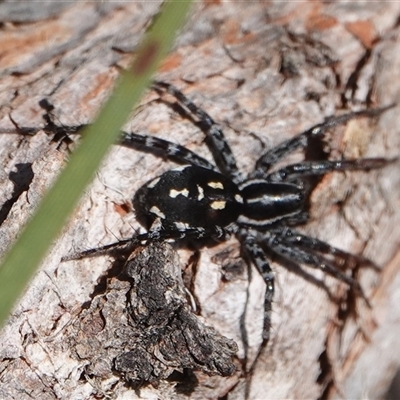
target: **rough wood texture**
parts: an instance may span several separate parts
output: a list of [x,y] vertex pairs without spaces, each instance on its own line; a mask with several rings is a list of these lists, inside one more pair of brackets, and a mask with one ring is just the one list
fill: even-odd
[[[238,258],[238,246],[234,240],[202,251],[193,289],[205,322],[239,345],[237,373],[230,377],[208,376],[197,371],[186,380],[184,387],[174,381],[162,381],[158,387],[148,386],[134,392],[117,375],[105,381],[89,375],[90,365],[71,350],[71,328],[84,304],[92,300],[97,283],[112,265],[112,258],[102,257],[60,264],[60,258],[68,253],[112,242],[116,237],[128,237],[138,225],[130,211],[132,195],[142,184],[173,165],[150,155],[115,146],[75,213],[2,332],[0,342],[0,398],[5,399],[51,399],[128,398],[199,399],[224,397],[231,399],[342,398],[383,398],[400,364],[400,309],[398,305],[400,282],[400,178],[398,162],[380,171],[334,174],[325,177],[313,193],[311,201],[312,220],[303,230],[345,250],[365,255],[383,267],[381,275],[365,270],[358,277],[373,307],[369,309],[358,299],[355,318],[347,288],[313,270],[308,281],[274,263],[276,290],[272,321],[272,338],[266,347],[260,348],[264,284],[254,270],[249,272]],[[367,105],[384,105],[400,101],[398,66],[400,62],[399,2],[334,3],[298,2],[260,2],[251,4],[217,1],[197,4],[172,53],[164,63],[158,78],[174,83],[221,123],[242,170],[250,171],[262,151],[333,114]],[[13,129],[8,113],[22,126],[38,126],[43,123],[38,101],[46,97],[54,104],[59,121],[66,126],[89,122],[110,90],[120,68],[126,66],[142,32],[158,4],[81,2],[45,15],[48,19],[0,11],[0,17],[11,15],[20,23],[4,22],[0,34],[0,128]],[[32,137],[0,134],[0,189],[2,193],[0,239],[2,253],[10,245],[42,194],[67,159],[65,148],[60,149],[41,131]],[[354,121],[344,129],[336,129],[327,142],[333,157],[398,156],[400,147],[398,106],[375,121]],[[126,128],[176,141],[210,159],[199,130],[149,93]],[[189,252],[179,249],[182,268],[188,265]],[[248,345],[243,343],[240,321],[244,319]],[[323,287],[340,300],[340,306],[330,300]]]

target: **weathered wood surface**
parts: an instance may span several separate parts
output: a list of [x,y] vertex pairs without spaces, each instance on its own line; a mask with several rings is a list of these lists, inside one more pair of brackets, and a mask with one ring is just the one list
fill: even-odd
[[[88,361],[79,358],[66,333],[80,315],[82,303],[89,302],[97,283],[113,263],[108,256],[60,264],[60,258],[70,252],[98,246],[130,235],[137,226],[133,212],[126,212],[134,193],[142,184],[173,165],[150,155],[115,146],[84,198],[1,334],[0,398],[87,399],[95,397],[185,399],[219,398],[227,395],[229,399],[344,398],[383,398],[400,363],[400,309],[398,305],[400,286],[400,185],[399,162],[380,171],[334,174],[325,177],[311,195],[312,219],[303,231],[346,250],[365,255],[383,267],[381,275],[365,270],[358,277],[373,307],[369,309],[359,300],[357,319],[331,301],[324,290],[273,262],[277,283],[272,321],[272,338],[265,348],[260,348],[264,283],[253,270],[250,285],[246,268],[226,278],[222,276],[221,264],[234,257],[238,249],[235,240],[202,251],[194,288],[204,321],[239,344],[236,374],[228,378],[195,373],[185,385],[164,381],[156,388],[149,386],[134,392],[114,374],[103,379],[89,374]],[[400,85],[398,71],[400,52],[399,28],[400,4],[395,2],[339,3],[320,4],[310,1],[244,4],[232,2],[197,4],[175,47],[160,71],[159,78],[174,83],[220,122],[242,169],[249,172],[264,148],[268,148],[335,113],[354,108],[400,102]],[[66,126],[90,122],[108,94],[120,69],[127,65],[139,37],[158,5],[154,3],[110,3],[78,2],[41,19],[30,14],[7,21],[1,8],[2,26],[0,44],[0,128],[12,128],[8,113],[22,126],[38,126],[43,123],[38,101],[46,97],[54,104],[59,121]],[[58,149],[41,131],[32,137],[0,134],[0,189],[2,193],[0,239],[2,253],[11,244],[46,188],[68,158],[64,148]],[[328,136],[332,155],[351,157],[373,156],[398,157],[400,146],[398,106],[375,121],[356,121]],[[199,130],[149,93],[143,100],[142,106],[125,128],[140,133],[153,134],[184,145],[210,159]],[[347,288],[315,271],[309,272],[345,303]],[[248,340],[246,364],[240,324],[245,308]],[[188,264],[188,252],[179,250],[182,267]],[[222,257],[217,255],[228,248],[233,253]]]

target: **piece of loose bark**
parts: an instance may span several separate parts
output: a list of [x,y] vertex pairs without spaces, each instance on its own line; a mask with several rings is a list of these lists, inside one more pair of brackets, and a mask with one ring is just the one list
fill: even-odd
[[158,244],[154,243],[134,251],[125,264],[120,275],[109,279],[103,293],[96,295],[78,316],[72,326],[67,329],[64,335],[70,338],[70,353],[87,365],[85,374],[98,382],[99,387],[116,372],[136,388],[149,383],[157,386],[161,379],[166,379],[175,371],[182,373],[186,370],[198,371],[225,376],[233,375],[236,369],[232,359],[238,349],[234,342],[220,335],[213,329],[205,325],[193,312],[189,304],[181,276],[181,268],[176,252],[167,244]]

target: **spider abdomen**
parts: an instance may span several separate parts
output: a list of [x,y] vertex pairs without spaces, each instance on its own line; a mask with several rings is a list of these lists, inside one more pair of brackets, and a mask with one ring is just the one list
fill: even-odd
[[133,202],[138,219],[148,230],[156,219],[160,219],[162,225],[164,229],[181,230],[189,227],[211,229],[216,226],[225,227],[236,221],[243,208],[243,199],[237,185],[228,178],[213,170],[196,166],[186,166],[168,171],[147,183],[136,192]]

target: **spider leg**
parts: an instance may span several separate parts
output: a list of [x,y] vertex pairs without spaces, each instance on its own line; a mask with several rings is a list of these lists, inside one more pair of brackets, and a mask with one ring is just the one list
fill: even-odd
[[340,259],[335,262],[335,266],[343,268],[349,268],[351,269],[358,265],[361,265],[369,267],[377,271],[381,271],[377,265],[367,258],[355,255],[332,246],[325,242],[318,239],[307,236],[288,228],[286,228],[278,233],[284,238],[285,242],[304,249],[314,251]]
[[191,227],[180,229],[166,229],[160,224],[155,224],[156,227],[148,232],[136,235],[130,238],[120,240],[116,242],[95,248],[76,253],[71,254],[62,258],[61,261],[77,260],[88,257],[103,255],[112,249],[126,245],[139,246],[146,243],[154,241],[160,241],[183,239],[189,239],[197,240],[205,238],[213,239],[218,241],[227,238],[231,233],[227,229],[217,226],[216,226],[211,229],[206,229],[199,227]]
[[270,182],[279,182],[295,180],[300,177],[310,175],[323,175],[329,172],[336,171],[361,170],[378,169],[394,161],[393,159],[377,158],[365,158],[365,159],[331,161],[307,161],[300,163],[290,165],[280,169],[267,175],[265,179]]
[[266,289],[264,301],[264,316],[262,336],[265,341],[268,341],[270,336],[272,302],[274,295],[274,275],[270,267],[269,263],[263,250],[256,242],[254,237],[244,232],[240,232],[240,237],[244,246],[244,251],[250,260],[256,267],[266,283]]
[[286,241],[284,235],[275,233],[275,234],[268,233],[264,235],[266,240],[265,242],[270,249],[281,256],[298,264],[304,264],[323,271],[350,286],[351,288],[368,302],[366,297],[363,292],[361,287],[357,281],[342,272],[337,268],[327,259],[317,254],[306,251],[295,246],[290,241]]
[[193,152],[182,146],[156,137],[149,136],[132,133],[122,132],[122,137],[119,144],[131,148],[147,151],[176,162],[180,164],[189,164],[202,167],[213,170],[217,168],[205,159],[199,156]]
[[137,236],[132,238],[125,239],[102,246],[95,248],[90,249],[80,252],[73,253],[62,257],[60,262],[64,262],[74,260],[79,260],[84,258],[89,257],[99,256],[105,254],[110,250],[129,244],[131,244],[139,246],[140,242]]
[[238,169],[233,153],[225,138],[220,126],[212,119],[210,115],[197,106],[190,100],[179,90],[174,86],[168,83],[159,81],[154,81],[152,88],[158,92],[167,92],[177,99],[182,106],[190,112],[189,115],[193,117],[206,135],[206,143],[220,171],[229,176],[232,180],[236,182],[242,179],[242,176]]
[[395,106],[393,104],[388,106],[380,108],[362,110],[345,114],[338,116],[333,116],[326,118],[324,122],[316,125],[288,140],[281,143],[277,146],[269,150],[258,159],[256,163],[255,171],[252,175],[252,177],[263,177],[267,171],[280,160],[296,150],[306,147],[310,138],[315,137],[322,137],[329,128],[344,124],[350,120],[362,117],[368,117],[370,118],[378,116],[385,111]]
[[[63,141],[67,144],[71,144],[73,141],[69,137],[70,134],[75,134],[88,125],[66,126],[58,125],[53,122],[54,117],[52,112],[53,106],[46,101],[44,99],[38,103],[47,111],[42,117],[46,123],[46,126],[33,128],[34,127],[20,127],[9,112],[9,116],[10,122],[14,125],[15,129],[2,129],[2,133],[16,133],[25,136],[32,136],[40,131],[44,131],[45,133],[53,135],[52,142],[59,142]],[[43,106],[44,103],[47,106]]]

